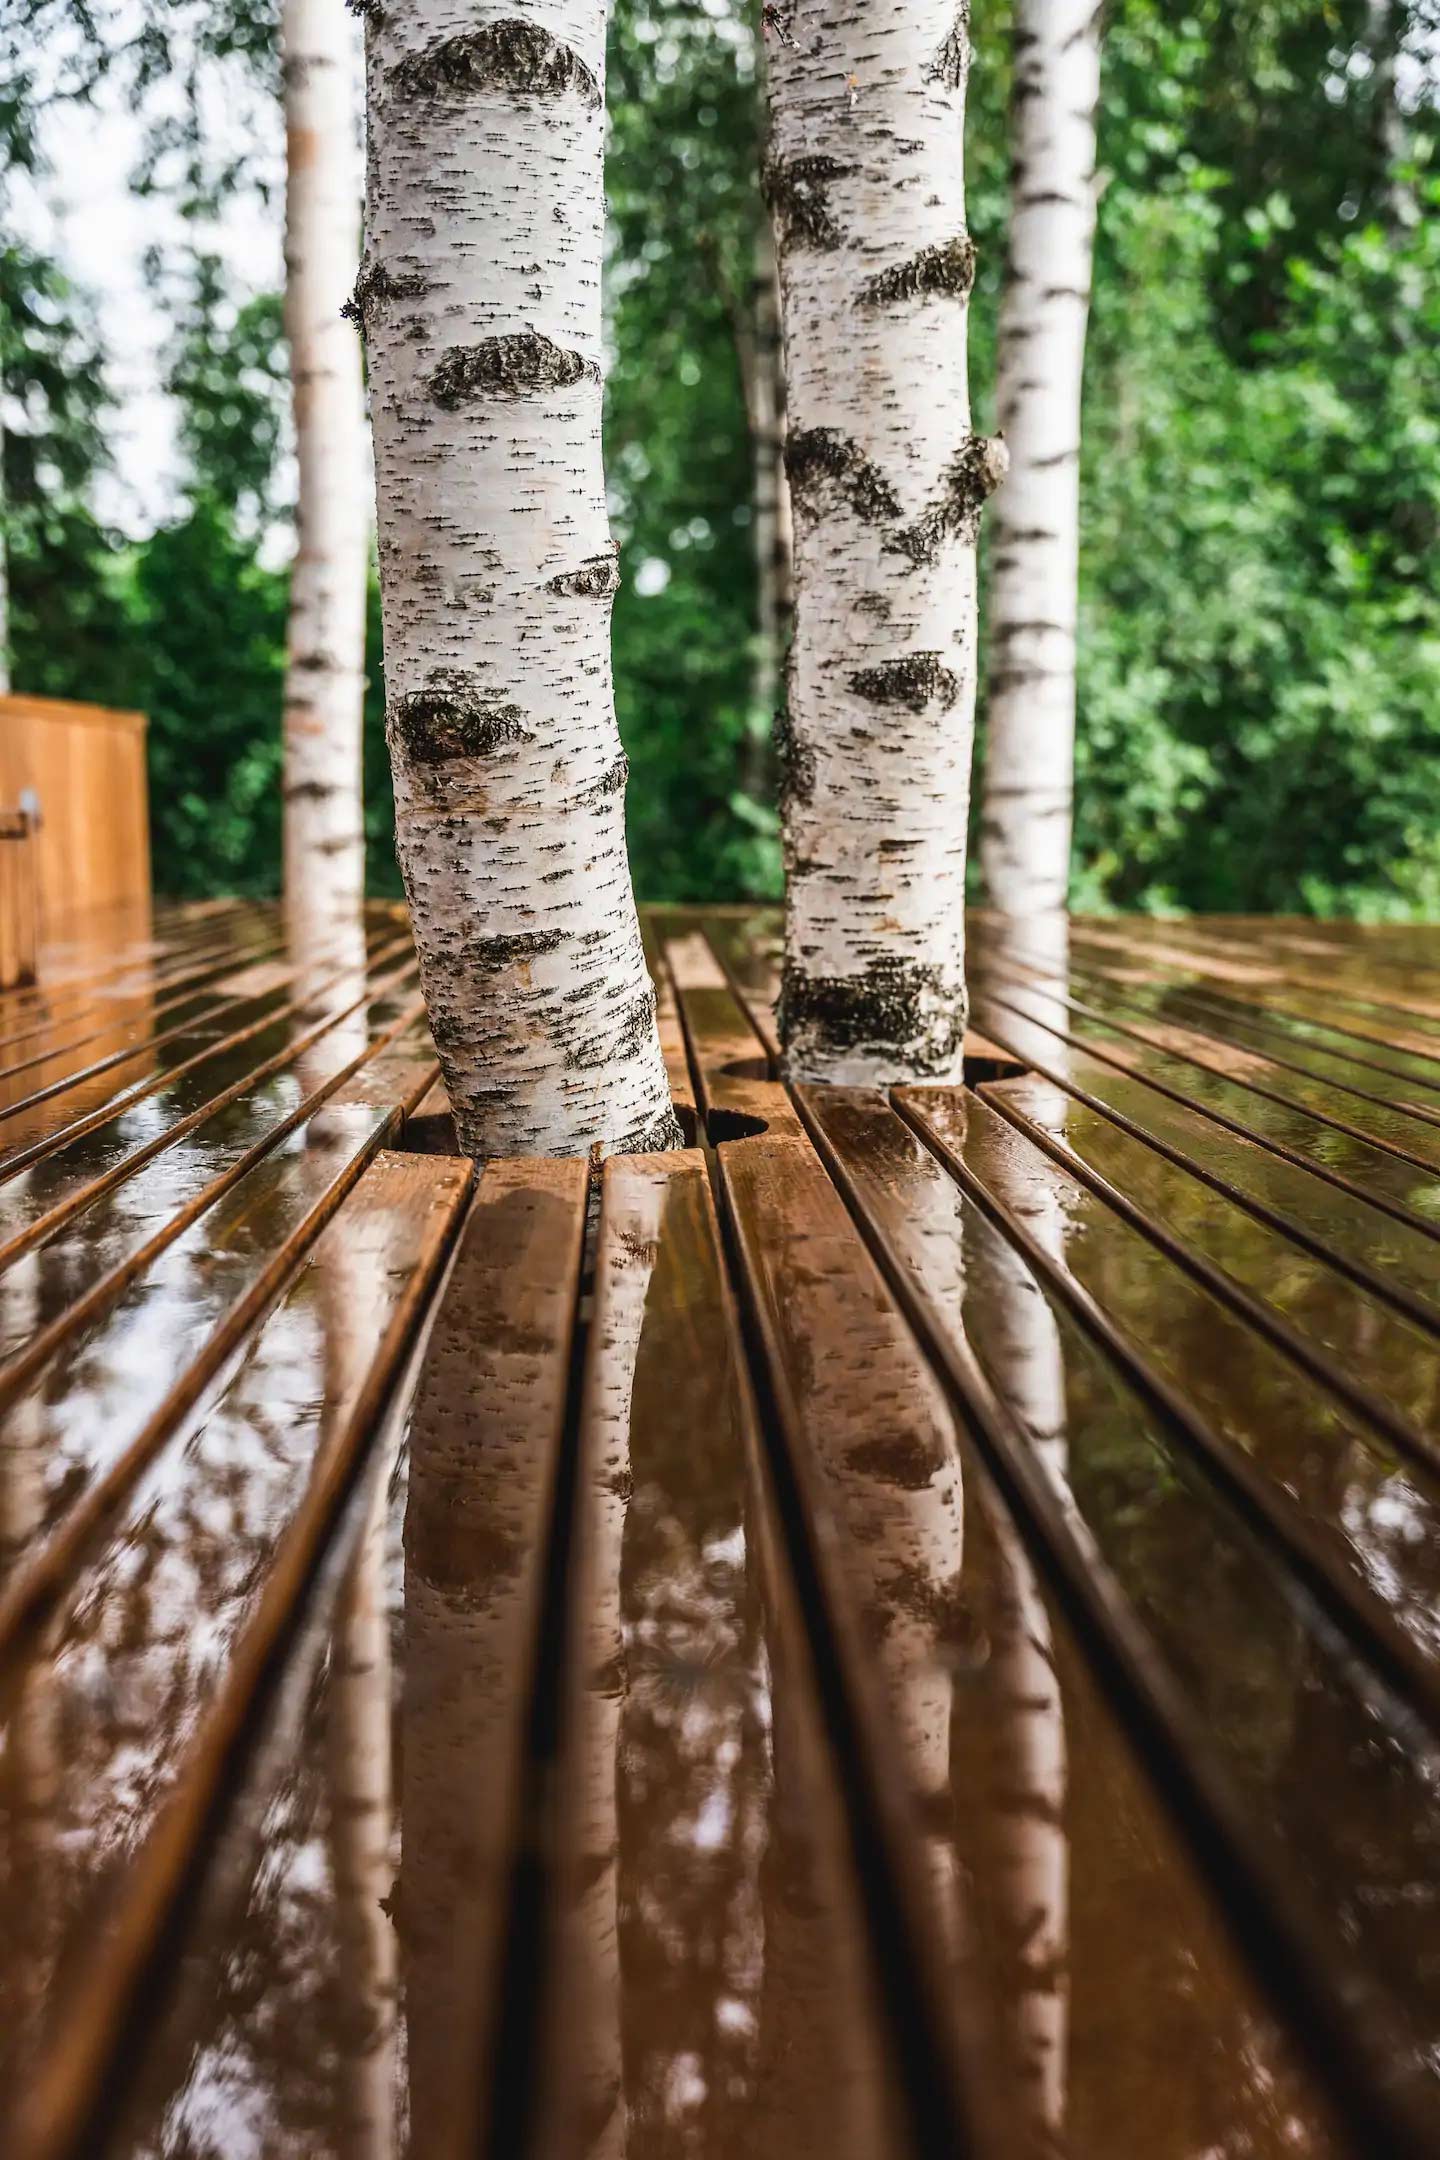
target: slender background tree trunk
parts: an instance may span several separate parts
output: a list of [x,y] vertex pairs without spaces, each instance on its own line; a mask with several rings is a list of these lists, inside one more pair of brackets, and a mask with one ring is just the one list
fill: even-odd
[[759,223],[752,290],[736,331],[752,456],[752,506],[757,582],[757,643],[752,695],[752,730],[746,738],[742,787],[757,803],[770,800],[770,742],[793,615],[793,527],[789,490],[784,466],[785,406],[778,272],[773,230],[767,213]]
[[390,746],[395,778],[397,834],[431,1022],[464,1147],[477,1154],[624,1152],[671,1146],[676,1138],[624,846],[625,761],[614,719],[608,636],[617,564],[606,515],[600,439],[605,0],[536,0],[523,19],[495,0],[416,0],[367,10],[370,147],[366,260],[355,294],[371,361]]
[[971,432],[965,341],[974,256],[964,221],[963,138],[969,11],[950,0],[787,0],[767,11],[773,133],[766,175],[780,258],[788,396],[787,464],[795,519],[795,624],[781,737],[788,890],[782,1030],[792,1076],[841,1082],[960,1077],[964,1025],[964,877],[975,686],[975,542],[982,505],[1002,467],[1003,453]]
[[1405,31],[1407,11],[1402,3],[1397,9],[1396,0],[1368,0],[1366,42],[1374,68],[1372,80],[1377,144],[1385,167],[1383,199],[1391,225],[1403,230],[1418,222],[1419,210],[1414,188],[1402,171],[1410,155],[1409,128],[1398,95],[1399,54]]
[[308,948],[323,938],[327,919],[357,909],[364,893],[362,717],[369,522],[366,481],[365,421],[358,340],[342,312],[353,283],[359,248],[360,169],[348,21],[336,0],[284,0],[282,30],[287,156],[285,323],[290,346],[299,483],[297,514],[298,544],[291,591],[284,717],[284,871],[287,906],[295,936]]
[[1063,909],[1067,899],[1072,826],[1082,373],[1090,299],[1095,207],[1095,114],[1099,89],[1099,11],[1096,0],[1016,0],[1010,244],[997,354],[997,414],[1010,451],[1010,472],[995,502],[989,609],[988,734],[981,802],[980,851],[985,886],[993,907],[1027,917]]

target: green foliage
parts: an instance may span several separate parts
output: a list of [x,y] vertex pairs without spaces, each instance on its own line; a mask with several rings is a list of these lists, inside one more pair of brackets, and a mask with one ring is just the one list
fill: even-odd
[[126,679],[122,653],[127,632],[123,600],[113,572],[114,538],[99,525],[89,503],[92,481],[105,464],[108,405],[94,320],[86,303],[49,258],[16,241],[0,246],[0,384],[4,391],[3,504],[9,591],[8,639],[18,681],[37,692],[105,699]]
[[133,568],[133,621],[136,632],[135,702],[149,713],[153,851],[167,891],[183,897],[220,891],[264,895],[277,890],[280,853],[280,712],[284,673],[285,579],[258,564],[253,543],[238,532],[231,508],[207,494],[199,497],[185,519],[159,532],[138,552]]
[[741,784],[749,741],[772,717],[752,711],[757,581],[750,523],[750,456],[737,346],[750,304],[758,218],[759,111],[754,68],[754,32],[738,0],[623,0],[613,13],[610,51],[609,280],[611,353],[605,443],[613,519],[622,550],[622,587],[613,616],[617,710],[631,765],[629,828],[634,875],[642,897],[697,900],[775,893],[779,882],[778,822],[772,805],[756,805]]
[[[1440,727],[1432,691],[1440,623],[1432,560],[1440,495],[1440,242],[1434,185],[1415,180],[1430,214],[1387,230],[1369,107],[1331,107],[1331,156],[1289,154],[1292,195],[1239,196],[1235,171],[1273,172],[1277,141],[1241,96],[1230,126],[1237,167],[1202,162],[1193,143],[1224,149],[1211,102],[1215,68],[1232,34],[1161,33],[1138,6],[1112,33],[1101,160],[1111,177],[1102,205],[1086,416],[1076,897],[1082,904],[1391,914],[1425,910],[1437,890],[1433,807]],[[1158,79],[1165,88],[1157,109],[1115,107]],[[1295,34],[1278,5],[1268,12],[1277,48],[1292,50]]]
[[[1391,32],[1408,50],[1410,164],[1389,171],[1367,0],[1109,0],[1100,138],[1101,204],[1086,402],[1075,902],[1091,906],[1325,910],[1390,915],[1440,913],[1437,531],[1440,527],[1440,197],[1428,166],[1440,11],[1434,0],[1395,0]],[[779,879],[774,806],[754,799],[756,579],[750,523],[751,461],[737,343],[745,334],[757,226],[760,123],[753,0],[615,0],[611,39],[608,469],[624,579],[613,618],[618,714],[631,761],[630,822],[636,881],[647,898],[708,899],[774,894]],[[36,689],[143,704],[152,712],[157,859],[171,888],[269,890],[278,882],[278,763],[286,578],[273,562],[286,391],[277,301],[236,302],[203,254],[168,286],[177,334],[170,381],[190,474],[186,507],[163,533],[128,549],[97,525],[89,502],[109,423],[95,325],[51,265],[12,247],[0,254],[0,348],[11,426],[5,454],[18,680]],[[150,0],[124,16],[135,89],[179,84],[168,125],[152,132],[146,184],[173,185],[201,213],[241,179],[208,163],[202,76],[209,67],[274,96],[274,0]],[[967,168],[979,267],[971,330],[977,418],[988,426],[1008,202],[1009,4],[977,9]],[[378,657],[372,657],[366,744],[371,879],[395,890]],[[15,166],[34,161],[29,40],[0,34],[0,141]],[[83,96],[112,49],[94,23],[76,41],[64,94]],[[26,24],[57,22],[74,0],[16,0]]]

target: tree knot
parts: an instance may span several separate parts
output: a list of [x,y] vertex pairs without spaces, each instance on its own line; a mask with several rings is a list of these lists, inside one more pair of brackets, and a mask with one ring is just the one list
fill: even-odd
[[487,398],[519,398],[552,389],[569,387],[581,381],[600,382],[600,367],[577,351],[563,347],[532,330],[488,338],[473,346],[453,347],[443,355],[429,378],[428,388],[433,401],[443,409],[452,411]]
[[492,91],[549,98],[575,92],[589,108],[598,110],[604,101],[596,75],[577,54],[538,24],[515,18],[464,31],[405,57],[391,70],[390,83],[399,96],[472,96]]

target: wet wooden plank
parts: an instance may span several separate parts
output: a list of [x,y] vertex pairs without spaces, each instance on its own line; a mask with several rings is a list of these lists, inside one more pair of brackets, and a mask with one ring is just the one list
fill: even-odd
[[[904,1611],[904,1584],[948,1580],[958,1531],[951,1414],[818,1159],[783,1088],[757,1072],[748,1020],[702,948],[668,946],[712,1137],[737,1118],[746,1138],[720,1138],[716,1157],[745,1307],[755,1335],[766,1397],[783,1443],[783,1499],[819,1669],[834,1674],[846,1784],[862,1844],[862,1868],[885,1960],[886,1996],[905,2030],[903,2062],[925,2149],[1003,2150],[1006,2082],[984,2069],[978,1990],[957,1983],[955,1952],[959,1923],[949,1896],[935,1896],[932,1797],[944,1740],[933,1719],[932,1671],[944,1600],[918,1598]],[[909,1466],[898,1478],[883,1447],[861,1479],[873,1521],[859,1538],[855,1514],[840,1515],[829,1481],[857,1475],[846,1454],[879,1427]],[[876,1610],[892,1612],[888,1654],[876,1665]]]
[[1396,1461],[1389,1437],[1373,1420],[1358,1416],[1277,1345],[1007,1122],[987,1100],[944,1090],[911,1090],[901,1100],[924,1138],[948,1165],[973,1169],[1005,1212],[1007,1233],[1028,1267],[1122,1370],[1149,1408],[1220,1482],[1248,1521],[1262,1533],[1396,1692],[1440,1734],[1440,1477]]
[[736,1136],[752,1128],[797,1135],[800,1129],[783,1088],[773,1080],[764,1043],[704,936],[695,934],[665,943],[665,963],[677,994],[703,1117],[709,1125],[711,1140]]
[[1050,985],[1015,983],[988,990],[1006,1010],[1055,1031],[1068,1043],[1142,1079],[1183,1107],[1194,1108],[1231,1131],[1256,1141],[1302,1167],[1440,1237],[1440,1135],[1421,1120],[1346,1096],[1343,1090],[1284,1075],[1253,1054],[1227,1051],[1190,1032],[1138,1022],[1104,1002],[1078,998]]
[[985,1025],[1026,1065],[1162,1153],[1179,1166],[1349,1275],[1361,1288],[1386,1299],[1424,1327],[1440,1330],[1440,1277],[1432,1234],[1186,1107],[1147,1084],[1062,1039],[1055,1030],[1001,1007],[981,1006]]
[[579,1295],[587,1184],[585,1163],[508,1161],[486,1166],[433,1334],[412,1430],[403,1565],[403,1676],[400,1695],[402,1864],[397,1890],[402,1988],[406,2007],[411,2149],[442,2160],[475,2153],[491,2110],[502,2002],[498,1993],[519,1869],[537,1832],[524,1813],[526,1768]]
[[1174,1025],[1214,1047],[1250,1056],[1275,1071],[1333,1085],[1348,1095],[1440,1126],[1440,1062],[1410,1055],[1398,1049],[1363,1048],[1360,1040],[1314,1021],[1226,997],[1184,977],[1150,976],[1132,968],[1100,969],[1071,956],[1070,979],[1088,999],[1097,996],[1144,1019],[1166,1026]]
[[1318,1245],[1296,1245],[1274,1224],[1224,1194],[1091,1104],[1034,1075],[984,1088],[984,1098],[1067,1165],[1116,1212],[1124,1213],[1173,1258],[1272,1338],[1365,1422],[1377,1425],[1429,1476],[1440,1471],[1440,1346],[1435,1336],[1356,1284]]
[[[68,1301],[63,1266],[52,1291],[43,1247],[0,1276],[0,1321],[12,1340],[10,1396],[0,1417],[0,1440],[19,1430],[45,1465],[44,1490],[23,1552],[11,1553],[13,1569],[0,1594],[0,1674],[41,1626],[114,1509],[178,1423],[216,1382],[256,1321],[374,1157],[398,1129],[404,1100],[422,1093],[431,1067],[402,1045],[372,1062],[351,1091],[344,1087],[297,1128],[289,1146],[269,1153],[177,1238],[163,1225],[153,1257],[132,1267],[127,1255],[93,1285],[87,1299]],[[58,1291],[61,1309],[51,1318],[45,1302]]]
[[[1186,1819],[1234,1926],[1279,2003],[1293,2005],[1315,2069],[1377,2150],[1409,2151],[1415,2124],[1440,2122],[1440,2089],[1429,2066],[1440,1988],[1414,1993],[1440,1891],[1440,1859],[1428,1786],[1437,1752],[1334,1644],[1288,1576],[1043,1286],[979,1196],[987,1187],[966,1156],[963,1190],[878,1099],[818,1089],[804,1094],[835,1168],[870,1227],[908,1307],[984,1437],[989,1455],[1092,1631],[1091,1654],[1104,1656],[1148,1739],[1152,1772],[1184,1796]],[[1007,1201],[1035,1219],[1033,1192]]]
[[[964,1540],[949,1600],[948,1658],[942,1669],[951,1718],[949,1839],[971,1897],[981,1970],[1001,1977],[1000,2031],[1033,2072],[1033,2100],[1058,2152],[1144,2156],[1236,2148],[1279,2156],[1296,2136],[1306,2151],[1340,2151],[1324,2100],[1221,1923],[1215,1893],[1153,1786],[1140,1754],[1097,1683],[1092,1651],[1053,1589],[963,1424],[959,1434]],[[891,1264],[914,1272],[949,1312],[964,1312],[971,1270],[959,1200],[878,1095],[807,1090],[822,1132],[856,1173],[851,1189],[875,1232],[899,1224],[900,1239],[883,1241]],[[985,1320],[1004,1395],[1021,1399],[1039,1448],[1063,1454],[1066,1444],[1062,1378],[1019,1282],[1007,1277]],[[1212,2046],[1234,2067],[1216,2076]]]
[[1277,1000],[1268,984],[1259,988],[1211,979],[1186,967],[1145,961],[1141,956],[1094,945],[1081,933],[1072,942],[1072,953],[1094,977],[1113,985],[1178,995],[1293,1041],[1314,1042],[1381,1073],[1391,1073],[1428,1092],[1440,1083],[1440,1043],[1411,1035],[1399,1014],[1388,1027],[1372,1020],[1366,1028],[1344,998],[1286,991]]
[[106,1225],[118,1216],[134,1224],[156,1206],[178,1230],[201,1194],[203,1205],[254,1160],[367,1059],[421,1023],[423,1009],[408,969],[377,994],[316,1021],[276,1025],[265,1060],[229,1078],[224,1067],[191,1074],[157,1093],[140,1115],[132,1107],[41,1150],[34,1161],[0,1188],[0,1265],[7,1264],[84,1214],[85,1228],[74,1235],[98,1249],[108,1244]]
[[112,1087],[112,1074],[67,1083],[58,1097],[6,1110],[0,1133],[0,1186],[57,1149],[87,1135],[163,1090],[186,1085],[187,1102],[210,1102],[240,1085],[286,1048],[298,1048],[299,1021],[322,1026],[329,1020],[341,1020],[376,990],[404,980],[416,965],[407,941],[379,956],[373,983],[361,974],[341,973],[329,998],[294,997],[227,1035],[199,1035],[199,1048],[187,1054],[183,1038],[170,1044],[159,1059],[146,1055],[152,1069],[119,1089]]
[[283,948],[278,934],[245,949],[229,943],[178,970],[147,967],[113,970],[95,987],[71,992],[39,991],[29,1011],[0,1011],[0,1064],[7,1075],[58,1048],[75,1048],[105,1032],[151,1025],[161,1013],[176,1020],[188,1011],[201,1012],[206,1003],[224,995],[245,995],[256,972],[276,963]]
[[1260,1002],[1277,1010],[1319,1020],[1385,1046],[1397,1045],[1410,1052],[1440,1057],[1440,1011],[1419,1010],[1413,1003],[1363,994],[1368,975],[1359,990],[1347,987],[1326,969],[1298,973],[1252,949],[1227,949],[1209,935],[1207,925],[1171,924],[1152,926],[1148,934],[1133,917],[1121,923],[1084,923],[1077,930],[1077,949],[1106,952],[1118,961],[1164,967],[1224,988],[1228,995]]
[[706,916],[703,932],[774,1068],[778,1069],[780,1050],[775,1017],[779,998],[782,922],[776,910],[746,915]]
[[583,1164],[517,1163],[488,1168],[431,1321],[404,1453],[378,1462],[358,1505],[351,1551],[291,1724],[248,1775],[173,1976],[167,2017],[147,2050],[116,2153],[151,2152],[181,2125],[210,2120],[216,2079],[269,2156],[471,2152],[488,2071],[486,2024],[521,1834],[516,1813],[577,1300],[586,1177]]
[[[318,976],[328,975],[338,989],[354,959],[337,945],[329,960],[307,956],[305,985],[279,934],[244,953],[230,951],[221,966],[211,966],[173,991],[154,979],[123,994],[117,986],[61,1022],[18,1037],[0,1057],[0,1107],[11,1124],[19,1112],[68,1096],[83,1083],[87,1099],[95,1097],[102,1076],[123,1077],[150,1051],[171,1050],[166,1064],[177,1064],[187,1045],[231,1037],[252,1019],[282,1008],[282,993],[290,985],[300,993],[284,1010],[307,1011]],[[363,932],[366,957],[386,951],[404,955],[391,924]],[[74,1116],[75,1106],[66,1099],[59,1116]]]
[[[419,1320],[465,1195],[469,1167],[391,1155],[377,1161],[272,1324],[279,1330],[312,1295],[327,1300],[331,1325],[318,1412],[313,1414],[309,1477],[280,1504],[267,1565],[249,1577],[239,1568],[209,1614],[220,1638],[220,1674],[168,1736],[173,1754],[153,1771],[142,1819],[127,1838],[111,1807],[96,1826],[127,1850],[111,1898],[93,1919],[82,1899],[69,1941],[60,1940],[52,2012],[12,2114],[7,2150],[21,2160],[94,2152],[97,2126],[129,2061],[135,2026],[197,1875],[265,1692],[274,1683],[307,1592],[315,1579]],[[54,1685],[71,1640],[63,1633],[44,1684]]]
[[[524,2149],[566,2160],[606,2150],[703,2157],[827,2155],[836,2160],[889,2160],[917,2150],[907,2133],[855,1856],[745,1376],[703,1157],[680,1153],[607,1162],[583,1396],[574,1540],[568,1574],[567,1700],[558,1761],[553,1947],[542,1986],[538,2048],[522,2079],[540,2117]],[[500,2124],[497,2156],[522,2150],[520,2124]]]

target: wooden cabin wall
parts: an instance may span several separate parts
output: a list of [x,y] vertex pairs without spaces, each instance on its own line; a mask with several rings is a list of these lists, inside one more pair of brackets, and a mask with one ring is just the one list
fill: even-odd
[[143,714],[54,699],[0,696],[0,810],[15,811],[25,789],[33,789],[40,801],[41,825],[34,844],[42,937],[51,937],[71,919],[126,905],[147,916],[150,904],[150,847]]

